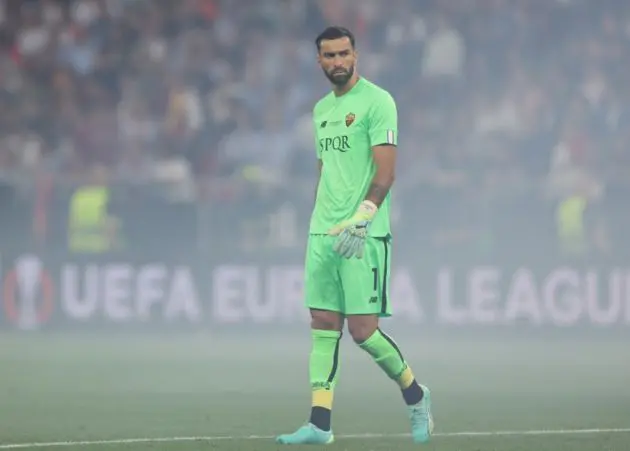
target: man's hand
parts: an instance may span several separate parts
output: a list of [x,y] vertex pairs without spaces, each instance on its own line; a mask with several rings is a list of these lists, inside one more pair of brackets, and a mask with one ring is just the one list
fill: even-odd
[[343,221],[332,228],[328,232],[329,235],[338,237],[333,246],[333,249],[342,256],[349,259],[355,256],[361,260],[364,250],[365,241],[367,237],[369,227],[378,210],[376,204],[368,200],[364,200],[360,205],[356,212],[350,219]]

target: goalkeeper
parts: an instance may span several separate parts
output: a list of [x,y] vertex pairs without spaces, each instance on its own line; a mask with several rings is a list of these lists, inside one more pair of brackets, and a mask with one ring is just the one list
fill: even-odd
[[390,188],[394,180],[397,139],[397,114],[395,102],[388,92],[358,75],[355,69],[357,56],[354,37],[349,30],[339,27],[329,27],[317,37],[318,62],[334,88],[315,105],[313,114],[320,176],[314,209],[311,219],[305,266],[305,288],[306,302],[311,313],[312,341],[309,368],[312,397],[312,406],[309,421],[294,433],[278,436],[277,441],[284,444],[328,444],[334,441],[331,425],[333,394],[339,374],[339,345],[345,319],[350,334],[357,345],[368,353],[389,378],[399,386],[410,416],[412,437],[415,443],[428,443],[433,427],[430,406],[430,393],[426,387],[419,385],[396,343],[379,328],[379,318],[392,316],[388,293],[391,257],[390,208]]

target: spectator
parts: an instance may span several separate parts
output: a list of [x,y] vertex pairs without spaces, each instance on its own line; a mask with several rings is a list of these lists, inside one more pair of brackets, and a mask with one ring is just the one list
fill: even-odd
[[[95,165],[107,164],[114,177],[146,181],[180,178],[185,186],[207,185],[210,178],[230,176],[230,183],[282,182],[292,177],[311,180],[314,154],[310,114],[314,102],[329,89],[315,64],[314,36],[325,24],[345,24],[357,33],[360,72],[390,90],[398,101],[400,124],[402,175],[401,190],[411,197],[420,186],[437,200],[448,189],[448,198],[474,211],[474,203],[524,194],[559,200],[590,182],[611,193],[629,181],[630,159],[624,145],[630,100],[627,87],[630,10],[624,2],[596,2],[480,0],[472,2],[397,0],[384,1],[312,0],[261,0],[250,4],[232,0],[33,0],[26,2],[0,1],[0,175],[25,178],[44,167],[59,178],[84,173]],[[481,187],[484,194],[471,196],[470,189]]]

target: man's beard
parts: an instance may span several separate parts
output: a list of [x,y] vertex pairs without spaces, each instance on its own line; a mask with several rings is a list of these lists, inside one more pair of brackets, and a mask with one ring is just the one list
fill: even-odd
[[352,77],[354,73],[354,65],[348,69],[348,72],[339,73],[335,74],[324,71],[326,76],[332,84],[338,87],[345,86]]

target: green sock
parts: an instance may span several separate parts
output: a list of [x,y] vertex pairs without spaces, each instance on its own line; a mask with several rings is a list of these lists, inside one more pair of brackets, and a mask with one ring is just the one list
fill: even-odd
[[309,369],[312,394],[312,406],[310,422],[316,426],[323,430],[330,430],[330,421],[333,399],[333,392],[338,378],[339,358],[339,347],[342,334],[338,331],[316,330],[312,330],[312,348],[310,356]]
[[378,328],[368,339],[359,345],[364,350],[371,355],[374,360],[390,379],[394,380],[400,387],[403,393],[403,396],[407,404],[412,405],[418,403],[422,397],[422,391],[420,387],[417,383],[411,370],[393,339],[388,336]]

